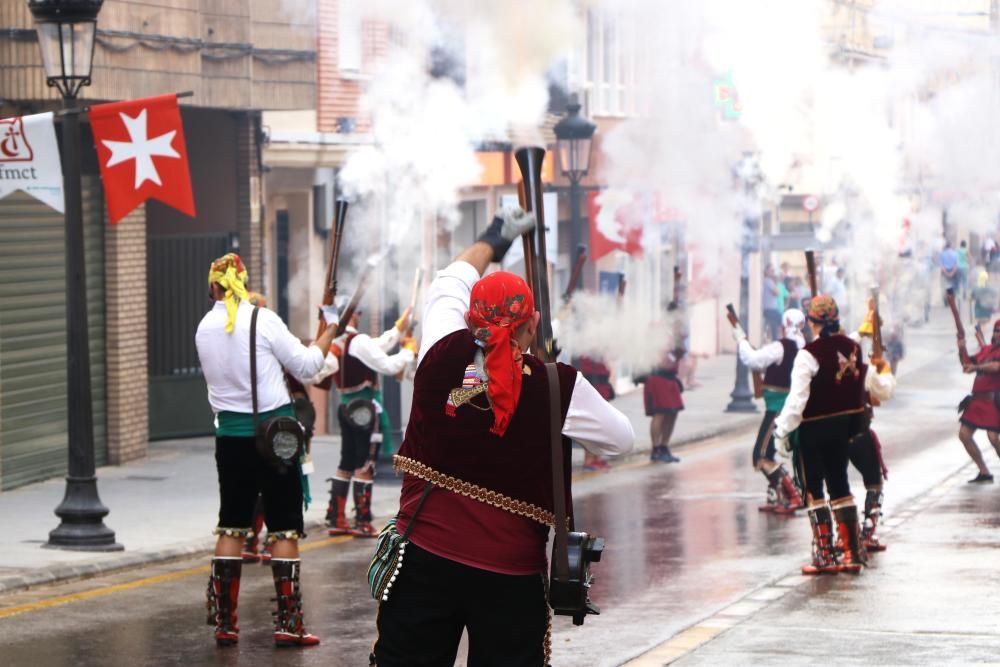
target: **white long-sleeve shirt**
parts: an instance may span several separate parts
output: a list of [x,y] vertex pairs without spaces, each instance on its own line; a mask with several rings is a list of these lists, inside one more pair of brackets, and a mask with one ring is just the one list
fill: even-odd
[[[627,417],[607,402],[578,371],[562,434],[578,442],[587,450],[595,454],[610,456],[628,453],[633,448],[635,436],[631,423]],[[451,333],[468,328],[465,318],[473,285],[480,279],[479,272],[470,264],[458,260],[439,272],[427,291],[424,310],[423,338],[418,359],[418,364],[433,345]]]
[[[195,340],[202,369],[208,388],[208,396],[213,412],[229,411],[248,414],[253,413],[250,376],[250,324],[253,306],[244,301],[239,304],[233,331],[229,334],[225,330],[227,315],[225,304],[219,300],[203,318],[197,329]],[[289,394],[283,376],[283,368],[302,382],[317,374],[324,365],[324,357],[318,346],[304,346],[275,312],[261,307],[258,314],[256,347],[258,390],[258,411],[263,412],[273,410],[290,402]]]
[[[348,353],[370,369],[380,374],[393,376],[404,370],[410,362],[414,361],[414,355],[410,350],[401,349],[396,353],[391,355],[387,352],[398,344],[401,335],[396,327],[392,327],[377,338],[373,338],[367,334],[359,333],[352,327],[347,327],[347,333],[356,333],[349,346]],[[333,343],[342,350],[347,336],[338,339]]]
[[761,371],[772,365],[781,363],[784,356],[784,349],[782,344],[778,341],[771,342],[759,349],[754,349],[745,338],[739,340],[738,351],[740,359],[747,367],[755,371]]
[[[785,437],[801,425],[803,412],[810,396],[811,380],[819,370],[819,361],[809,352],[802,348],[796,356],[793,365],[790,391],[783,408],[775,421],[775,437]],[[866,390],[878,400],[883,401],[890,399],[895,391],[896,379],[890,372],[878,373],[872,365],[868,365],[864,381]]]

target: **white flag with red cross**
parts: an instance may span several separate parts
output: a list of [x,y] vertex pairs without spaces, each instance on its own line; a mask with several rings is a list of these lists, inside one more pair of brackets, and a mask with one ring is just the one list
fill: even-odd
[[0,199],[18,190],[25,192],[61,213],[64,212],[64,202],[63,179],[59,151],[54,128],[53,112],[0,119]]
[[147,199],[155,199],[191,216],[196,214],[180,111],[175,94],[93,106],[89,112],[106,196],[110,223],[115,224]]

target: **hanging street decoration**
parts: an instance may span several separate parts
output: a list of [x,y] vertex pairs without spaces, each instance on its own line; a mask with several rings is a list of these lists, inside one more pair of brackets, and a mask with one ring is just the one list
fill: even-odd
[[110,223],[115,224],[147,199],[155,199],[193,217],[195,210],[186,148],[177,96],[171,95],[91,106],[90,117],[105,191]]
[[0,199],[19,190],[31,195],[60,213],[64,212],[64,197],[62,172],[59,151],[54,128],[53,112],[0,119]]

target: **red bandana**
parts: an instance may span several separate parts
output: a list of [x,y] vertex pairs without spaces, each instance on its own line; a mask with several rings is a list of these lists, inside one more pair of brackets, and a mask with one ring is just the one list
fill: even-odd
[[495,272],[478,281],[472,288],[469,311],[467,317],[474,336],[485,346],[486,352],[485,366],[488,379],[488,394],[493,407],[494,424],[490,431],[500,437],[505,433],[517,406],[521,389],[522,375],[521,350],[512,336],[518,326],[530,319],[534,313],[533,297],[529,287],[521,277],[507,272]]

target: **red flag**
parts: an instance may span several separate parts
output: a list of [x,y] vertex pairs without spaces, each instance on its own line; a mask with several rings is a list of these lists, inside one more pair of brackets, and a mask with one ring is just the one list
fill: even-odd
[[181,117],[175,94],[150,98],[91,106],[90,116],[106,197],[110,222],[115,224],[147,199],[156,199],[191,216],[196,215]]
[[643,230],[641,224],[628,224],[628,220],[631,216],[627,210],[620,209],[616,211],[615,218],[616,229],[612,232],[602,232],[597,222],[601,207],[597,200],[601,193],[591,191],[588,195],[588,211],[590,223],[591,258],[595,262],[607,254],[616,249],[624,251],[631,255],[642,255],[642,238]]

